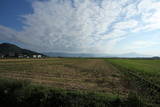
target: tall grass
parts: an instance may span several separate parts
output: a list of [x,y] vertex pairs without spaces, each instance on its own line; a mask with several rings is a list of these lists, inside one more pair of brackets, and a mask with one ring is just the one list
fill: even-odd
[[130,95],[127,99],[123,99],[119,97],[113,95],[109,95],[100,93],[94,93],[86,91],[72,91],[60,89],[57,88],[57,89],[46,87],[38,85],[31,84],[30,82],[26,81],[21,81],[4,79],[0,79],[0,106],[3,107],[11,106],[18,107],[142,107],[144,106],[142,102],[140,101],[136,95]]

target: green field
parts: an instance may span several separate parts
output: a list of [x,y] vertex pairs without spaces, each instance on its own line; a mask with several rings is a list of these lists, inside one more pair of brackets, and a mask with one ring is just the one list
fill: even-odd
[[158,85],[160,85],[160,60],[144,59],[107,59],[107,61],[109,61],[113,63],[114,64],[119,65],[119,66],[124,68],[125,69],[129,70],[145,79],[150,81]]
[[107,59],[106,61],[110,62],[111,63],[125,75],[125,77],[124,77],[128,83],[130,87],[130,89],[135,90],[142,99],[146,102],[154,104],[158,104],[153,106],[158,107],[159,107],[160,103],[160,60],[146,59]]
[[[43,59],[0,59],[0,75],[1,79],[0,84],[0,101],[4,102],[8,99],[12,99],[16,98],[14,102],[10,101],[14,104],[23,105],[27,105],[26,102],[34,103],[30,105],[39,107],[39,106],[43,107],[44,106],[49,107],[54,104],[58,107],[64,106],[71,107],[79,106],[112,107],[150,107],[159,107],[159,101],[160,97],[159,92],[160,78],[160,60],[142,59],[115,59],[81,58],[45,58]],[[28,100],[32,98],[34,100]]]

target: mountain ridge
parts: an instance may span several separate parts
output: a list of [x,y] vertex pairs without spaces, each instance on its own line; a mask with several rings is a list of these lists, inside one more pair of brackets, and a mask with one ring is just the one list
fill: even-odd
[[1,43],[0,46],[0,55],[2,55],[6,57],[18,57],[20,55],[30,56],[30,57],[34,55],[39,55],[46,56],[42,54],[37,52],[26,49],[20,48],[19,46],[9,43]]
[[0,46],[0,57],[1,55],[8,56],[14,56],[18,57],[18,55],[26,55],[30,57],[32,57],[34,55],[39,55],[53,57],[96,57],[94,58],[98,57],[102,57],[106,58],[104,57],[108,58],[106,57],[112,58],[110,57],[126,58],[139,58],[148,57],[152,57],[152,56],[140,54],[135,52],[126,53],[122,54],[106,54],[102,53],[104,54],[96,53],[73,53],[57,52],[44,52],[43,54],[41,53],[36,52],[26,49],[20,48],[19,46],[9,43],[1,43]]
[[89,53],[72,53],[58,52],[48,52],[46,53],[42,53],[44,54],[51,57],[118,57],[122,58],[120,57],[125,58],[130,58],[134,57],[132,58],[141,57],[139,58],[143,57],[141,58],[146,57],[150,57],[152,56],[140,54],[133,52],[121,54],[103,54]]

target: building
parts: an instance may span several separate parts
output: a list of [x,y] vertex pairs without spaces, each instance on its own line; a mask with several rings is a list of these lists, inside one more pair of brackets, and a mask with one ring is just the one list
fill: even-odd
[[26,58],[30,58],[28,55]]
[[42,55],[37,55],[37,58],[42,58]]
[[15,57],[16,56],[14,52],[9,52],[8,56],[11,57]]
[[4,58],[5,56],[6,55],[0,54],[0,58]]
[[24,57],[23,54],[18,54],[17,57],[19,58],[23,58]]
[[18,55],[18,58],[23,58],[23,56],[22,55]]
[[42,58],[42,55],[33,55],[33,58]]
[[37,58],[37,55],[33,55],[33,58]]
[[24,58],[31,58],[27,55],[23,55]]

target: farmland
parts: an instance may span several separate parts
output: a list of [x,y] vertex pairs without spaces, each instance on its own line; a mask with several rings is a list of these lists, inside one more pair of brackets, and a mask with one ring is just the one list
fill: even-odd
[[[156,101],[160,97],[155,95],[158,93],[157,86],[159,89],[160,79],[158,78],[160,75],[160,60],[132,59],[118,59],[78,58],[45,58],[43,59],[0,59],[0,75],[1,79],[0,86],[0,92],[4,97],[3,92],[6,88],[11,87],[10,91],[11,90],[16,90],[13,92],[20,93],[24,96],[19,98],[19,95],[13,97],[18,97],[17,99],[22,99],[28,103],[28,98],[30,99],[34,96],[31,95],[37,95],[45,101],[39,102],[36,100],[37,103],[33,106],[40,106],[38,104],[46,105],[47,98],[42,96],[50,96],[50,91],[52,91],[53,99],[48,101],[56,101],[57,106],[63,106],[69,105],[74,107],[76,105],[80,105],[89,106],[90,104],[93,106],[112,106],[116,104],[116,107],[122,106],[127,107],[130,105],[134,107],[139,106],[143,103],[150,105],[154,105],[155,107],[160,103]],[[28,94],[27,95],[28,97],[23,97],[29,92],[33,92]],[[33,91],[37,89],[38,94]],[[147,95],[151,92],[154,95]],[[147,102],[151,100],[150,99],[154,99],[152,102]],[[142,91],[147,92],[141,94],[141,90]],[[23,85],[28,83],[31,85]],[[76,101],[73,96],[77,98]],[[134,87],[140,87],[138,89]],[[145,89],[141,88],[145,86]],[[19,102],[19,100],[13,102]],[[51,106],[49,102],[48,106]],[[146,97],[147,96],[147,99],[143,99]],[[63,101],[68,101],[66,103]],[[150,97],[148,100],[148,96]],[[1,100],[5,98],[0,99]],[[63,104],[59,105],[58,104]]]
[[53,59],[36,59],[30,60],[32,59],[28,59],[22,60],[24,59],[12,60],[2,60],[0,63],[0,75],[1,77],[5,77],[17,79],[25,79],[33,81],[33,82],[47,85],[60,88],[71,89],[88,90],[104,92],[116,93],[116,92],[120,94],[125,95],[127,91],[119,82],[120,78],[120,74],[116,72],[112,66],[106,66],[105,62],[103,60],[95,59],[61,59],[55,58]]
[[148,80],[158,85],[160,85],[160,60],[143,59],[109,59],[106,61],[111,61],[111,62],[124,68],[125,69],[132,71],[134,72],[132,73],[136,73],[135,74],[140,76],[147,80]]
[[160,98],[160,66],[160,60],[146,59],[107,59],[107,61],[109,61],[111,63],[125,75],[126,81],[128,81],[131,87],[130,88],[134,89],[138,93],[141,98],[145,100],[145,102],[160,104],[159,100]]

